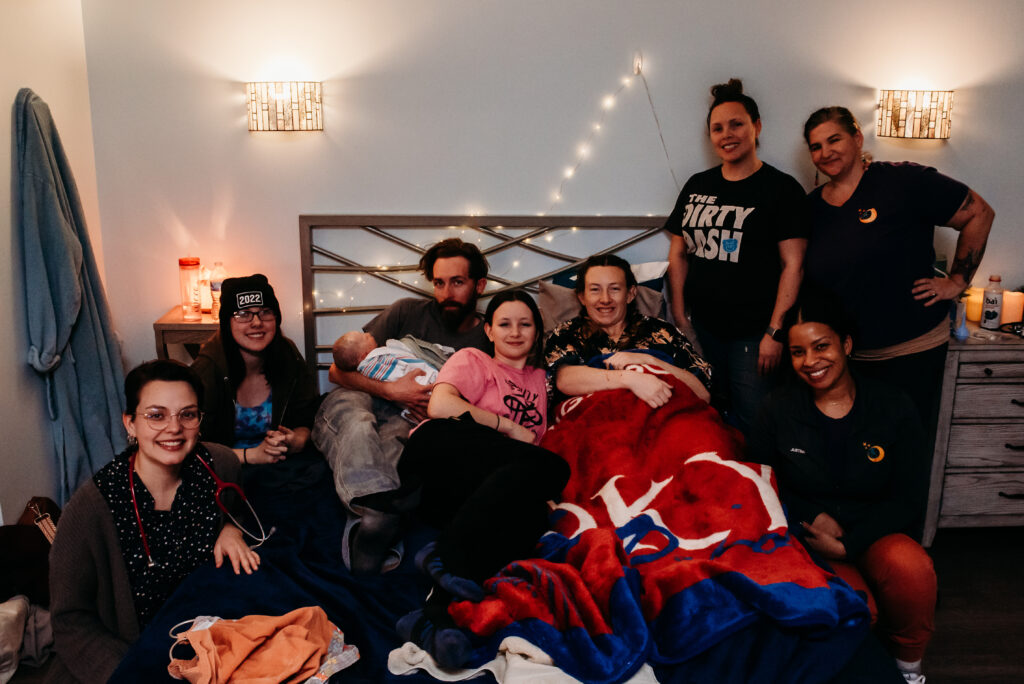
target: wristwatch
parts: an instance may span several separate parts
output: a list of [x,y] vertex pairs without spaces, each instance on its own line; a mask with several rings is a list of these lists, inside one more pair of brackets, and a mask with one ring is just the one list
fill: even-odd
[[773,340],[781,343],[785,342],[785,338],[783,330],[770,326],[768,326],[765,332],[766,336],[767,335]]

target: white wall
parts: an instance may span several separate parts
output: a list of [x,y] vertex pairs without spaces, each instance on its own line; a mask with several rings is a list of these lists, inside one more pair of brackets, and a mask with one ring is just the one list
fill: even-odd
[[45,410],[42,381],[27,364],[27,339],[19,241],[12,228],[12,151],[13,103],[20,87],[31,87],[50,107],[75,174],[94,245],[100,254],[99,218],[81,6],[79,0],[42,0],[35,2],[0,0],[0,62],[0,102],[5,103],[7,115],[0,117],[0,183],[0,263],[11,265],[0,274],[0,377],[4,378],[0,397],[0,421],[4,432],[0,448],[0,502],[5,522],[14,522],[32,495],[55,496],[57,491],[49,426]]
[[[862,118],[876,159],[909,159],[931,164],[977,188],[999,214],[980,277],[999,270],[1010,287],[1024,284],[1016,217],[1024,212],[1020,149],[1024,87],[1024,5],[1014,0],[925,0],[824,3],[817,0],[744,1],[443,0],[296,0],[287,4],[250,0],[121,2],[117,0],[82,0],[108,281],[115,315],[133,362],[154,355],[151,322],[176,302],[176,257],[191,252],[209,262],[221,258],[235,275],[259,270],[271,277],[284,307],[286,333],[299,338],[301,327],[297,216],[301,213],[531,213],[543,211],[599,109],[600,97],[616,88],[640,49],[675,171],[680,180],[711,163],[704,132],[708,86],[732,76],[742,77],[763,114],[762,157],[810,185],[813,175],[801,138],[801,123],[812,110],[826,104],[847,104]],[[676,195],[643,90],[634,82],[611,111],[591,157],[568,186],[558,213],[666,214]],[[321,134],[249,134],[245,123],[243,82],[278,78],[323,80],[326,130]],[[878,87],[956,88],[953,138],[947,142],[890,142],[873,136],[873,105]]]

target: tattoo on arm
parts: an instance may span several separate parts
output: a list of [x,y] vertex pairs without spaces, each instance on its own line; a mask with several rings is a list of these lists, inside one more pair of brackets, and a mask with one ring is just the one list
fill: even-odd
[[[965,283],[969,284],[981,262],[985,249],[983,246],[981,249],[968,249],[967,253],[962,257],[957,257],[954,261],[949,273],[950,277],[957,275],[961,275]],[[970,201],[970,196],[965,204]]]

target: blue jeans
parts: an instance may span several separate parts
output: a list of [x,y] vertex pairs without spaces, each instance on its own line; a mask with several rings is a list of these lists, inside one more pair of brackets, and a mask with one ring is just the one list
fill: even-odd
[[711,404],[724,415],[727,421],[748,436],[762,400],[778,383],[783,365],[788,362],[785,352],[778,367],[766,377],[758,374],[759,345],[763,335],[752,338],[732,338],[716,336],[694,320],[693,325],[706,360],[713,366],[712,395]]
[[397,464],[412,425],[400,416],[400,407],[360,391],[339,388],[330,392],[323,402],[316,416],[311,436],[315,445],[324,455],[332,471],[336,491],[343,504],[354,513],[361,515],[361,507],[352,505],[352,500],[358,497],[399,488]]

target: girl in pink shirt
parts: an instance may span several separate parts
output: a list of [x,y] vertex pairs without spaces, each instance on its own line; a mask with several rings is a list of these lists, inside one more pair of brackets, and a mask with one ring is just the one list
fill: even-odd
[[440,370],[428,407],[429,420],[420,425],[410,437],[398,465],[401,489],[365,498],[361,503],[389,512],[411,511],[414,517],[441,530],[437,542],[427,545],[416,557],[417,565],[435,581],[425,607],[402,618],[396,626],[401,636],[428,650],[442,667],[459,667],[470,656],[469,639],[454,623],[446,611],[450,601],[483,599],[482,582],[513,560],[531,557],[541,535],[547,530],[548,500],[557,499],[569,478],[569,467],[559,456],[536,445],[546,429],[548,389],[546,373],[541,364],[542,317],[532,297],[523,290],[509,290],[493,296],[484,315],[485,332],[495,348],[492,356],[471,347],[456,352]]

